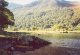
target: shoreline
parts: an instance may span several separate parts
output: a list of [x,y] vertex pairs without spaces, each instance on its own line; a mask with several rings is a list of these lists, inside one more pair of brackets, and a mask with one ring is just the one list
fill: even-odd
[[6,30],[4,31],[11,32],[23,32],[34,33],[80,33],[80,31],[46,31],[42,30],[30,31],[24,30],[14,31],[10,30]]

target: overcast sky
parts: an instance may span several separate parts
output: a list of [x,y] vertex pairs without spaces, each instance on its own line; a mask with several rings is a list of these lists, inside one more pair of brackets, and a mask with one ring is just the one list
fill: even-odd
[[6,1],[14,3],[23,5],[28,4],[34,1],[37,1],[35,0],[6,0]]
[[67,0],[70,1],[80,2],[80,0]]
[[[35,0],[6,0],[6,1],[14,3],[23,5],[28,4],[34,1],[37,1]],[[66,1],[71,1],[80,2],[80,0],[68,0]]]

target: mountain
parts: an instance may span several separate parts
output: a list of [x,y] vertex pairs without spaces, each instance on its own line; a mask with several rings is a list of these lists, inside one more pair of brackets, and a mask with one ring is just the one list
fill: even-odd
[[29,28],[35,29],[34,27],[36,27],[36,29],[44,29],[48,28],[52,28],[53,27],[54,29],[56,25],[57,27],[56,28],[60,29],[63,28],[73,30],[75,29],[72,29],[78,26],[80,26],[79,23],[80,25],[80,9],[77,9],[71,8],[75,6],[74,4],[76,3],[72,2],[71,2],[63,0],[40,0],[38,1],[33,2],[30,4],[28,4],[23,7],[19,8],[20,9],[15,9],[15,11],[13,11],[15,18],[15,27],[18,28],[24,29]]
[[11,10],[12,10],[23,7],[23,6],[18,4],[12,3],[8,3],[10,4],[6,7],[9,8]]

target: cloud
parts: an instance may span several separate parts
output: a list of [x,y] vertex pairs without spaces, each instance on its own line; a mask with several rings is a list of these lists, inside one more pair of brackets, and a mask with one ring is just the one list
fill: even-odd
[[80,0],[66,0],[69,1],[80,2]]
[[[28,4],[34,1],[37,1],[35,0],[6,0],[6,1],[14,3],[23,5]],[[65,0],[68,1],[80,2],[80,0]]]
[[25,5],[23,4],[28,4],[36,0],[6,0],[6,1],[18,4]]

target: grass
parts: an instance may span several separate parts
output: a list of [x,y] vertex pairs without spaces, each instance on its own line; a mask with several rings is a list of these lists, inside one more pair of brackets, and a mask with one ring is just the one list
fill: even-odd
[[[63,33],[63,31],[44,31],[40,30],[36,31],[27,31],[21,30],[19,31],[8,31],[11,32],[20,32],[31,33],[29,35],[35,36],[40,38],[49,39],[80,39],[80,31],[68,31],[68,33]],[[16,35],[17,35],[17,34],[16,33]]]

